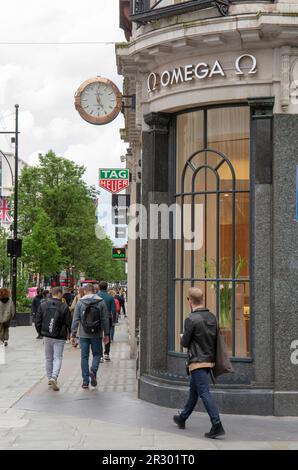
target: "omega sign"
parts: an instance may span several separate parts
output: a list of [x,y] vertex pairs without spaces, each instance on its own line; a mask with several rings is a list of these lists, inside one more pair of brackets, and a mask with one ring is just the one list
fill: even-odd
[[[172,70],[166,70],[160,75],[153,72],[148,77],[147,83],[149,92],[153,92],[161,88],[161,87],[166,88],[173,85],[189,82],[195,79],[200,80],[208,79],[214,77],[226,77],[226,73],[224,68],[221,64],[219,60],[215,60],[212,66],[204,62],[201,62],[196,65],[187,65],[176,68]],[[251,75],[257,73],[257,60],[255,56],[248,54],[244,54],[237,58],[235,62],[235,74],[240,76],[245,74],[245,72]]]

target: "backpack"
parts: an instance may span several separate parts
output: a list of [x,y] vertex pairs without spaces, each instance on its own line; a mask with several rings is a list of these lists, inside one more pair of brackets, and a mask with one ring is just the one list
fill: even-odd
[[46,336],[54,338],[58,338],[60,334],[63,324],[63,316],[60,314],[62,313],[59,307],[56,302],[51,301],[47,302],[44,308],[44,312],[42,318],[42,331]]
[[101,319],[100,310],[97,305],[98,304],[88,304],[83,312],[82,324],[84,331],[88,334],[93,334],[100,333],[101,329]]

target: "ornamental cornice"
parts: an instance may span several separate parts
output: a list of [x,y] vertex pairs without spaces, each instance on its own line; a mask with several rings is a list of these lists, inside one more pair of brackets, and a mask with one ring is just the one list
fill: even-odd
[[[277,11],[263,11],[242,15],[190,21],[168,25],[160,29],[150,30],[139,36],[133,38],[126,48],[116,47],[117,60],[119,73],[134,75],[138,72],[146,72],[155,64],[161,63],[167,58],[174,54],[177,56],[191,53],[199,50],[200,54],[233,49],[267,47],[276,48],[289,45],[298,47],[298,38],[297,31],[298,25],[298,5],[293,5],[293,13],[288,8],[285,12]],[[297,12],[294,14],[294,6]]]

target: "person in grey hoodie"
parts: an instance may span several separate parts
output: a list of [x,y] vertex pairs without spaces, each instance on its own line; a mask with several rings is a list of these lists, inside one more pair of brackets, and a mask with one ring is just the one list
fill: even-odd
[[10,297],[10,293],[9,289],[5,288],[0,288],[0,342],[3,342],[4,346],[8,345],[10,323],[15,314],[15,309],[13,301]]
[[[82,376],[83,380],[82,389],[88,389],[90,380],[93,387],[97,387],[97,374],[102,354],[102,338],[104,335],[104,344],[109,343],[109,313],[103,299],[99,296],[94,294],[93,285],[89,284],[84,287],[85,295],[79,300],[75,308],[71,330],[71,342],[74,347],[78,345],[76,336],[79,324],[80,326],[80,337],[81,359]],[[93,357],[91,369],[89,371],[89,362],[90,346],[91,348]]]

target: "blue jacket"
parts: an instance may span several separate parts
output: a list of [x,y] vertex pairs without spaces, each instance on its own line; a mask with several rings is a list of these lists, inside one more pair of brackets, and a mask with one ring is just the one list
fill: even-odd
[[104,300],[108,310],[111,315],[112,315],[113,319],[113,323],[116,323],[117,319],[116,308],[115,302],[113,297],[106,292],[108,291],[101,290],[96,294],[99,296]]

